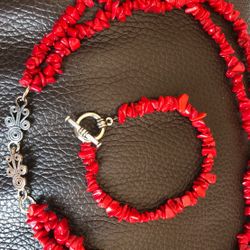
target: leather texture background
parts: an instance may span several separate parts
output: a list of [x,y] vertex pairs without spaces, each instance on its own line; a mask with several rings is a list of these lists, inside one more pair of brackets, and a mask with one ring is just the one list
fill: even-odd
[[[160,16],[138,12],[128,19],[126,23],[114,23],[110,29],[99,34],[89,41],[84,41],[81,49],[67,58],[64,64],[65,73],[58,78],[57,84],[49,86],[40,94],[31,94],[30,103],[32,127],[25,135],[22,151],[29,169],[28,181],[34,197],[39,200],[46,199],[57,212],[69,218],[75,233],[85,235],[87,249],[114,249],[223,250],[237,249],[235,235],[241,231],[244,219],[241,180],[250,154],[246,136],[241,127],[235,99],[231,91],[229,82],[224,76],[226,68],[224,62],[218,55],[218,48],[193,19],[180,11],[176,11]],[[119,223],[114,219],[107,218],[104,211],[97,207],[90,194],[86,192],[84,177],[85,170],[78,156],[79,142],[75,137],[72,129],[63,121],[68,114],[75,118],[87,111],[95,111],[103,115],[114,115],[121,103],[138,100],[142,96],[153,98],[162,95],[178,95],[185,92],[189,94],[191,103],[200,111],[209,113],[206,120],[216,139],[218,154],[214,170],[218,177],[218,183],[210,187],[206,199],[200,199],[197,206],[190,208],[173,220],[163,221],[132,225],[127,223]],[[188,121],[175,114],[154,114],[141,119],[128,121],[124,126],[116,125],[108,130],[98,155],[101,167],[98,177],[103,189],[122,202],[126,202],[142,210],[155,208],[167,198],[180,194],[188,187],[199,170],[201,145]],[[54,21],[71,1],[55,0],[0,0],[0,143],[0,154],[2,159],[7,154],[4,121],[14,100],[22,91],[18,83],[25,61],[33,46],[51,27]],[[24,223],[25,217],[19,211],[10,179],[5,176],[6,162],[1,160],[0,165],[0,250],[37,250],[41,248],[33,238],[28,226]],[[243,17],[250,20],[250,0],[234,0],[235,5],[241,12]],[[237,48],[231,27],[214,14],[215,22],[222,24],[229,39]],[[94,15],[90,11],[87,16]]]

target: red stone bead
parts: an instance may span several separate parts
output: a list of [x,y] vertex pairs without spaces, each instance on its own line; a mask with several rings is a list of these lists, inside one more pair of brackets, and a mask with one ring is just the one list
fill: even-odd
[[200,197],[204,198],[206,195],[206,188],[205,188],[200,185],[193,185],[193,188],[196,194]]
[[37,218],[38,222],[45,223],[48,221],[49,217],[48,211],[44,211],[40,212],[37,216]]
[[55,39],[56,41],[56,35],[55,37],[54,33],[50,32],[52,33],[46,34],[44,34],[46,35],[42,38],[41,43],[45,45],[50,47],[51,46],[53,45],[54,41]]
[[123,206],[122,205],[122,210],[119,216],[118,215],[118,219],[119,221],[126,220],[128,218],[129,210],[130,210],[128,205],[127,204]]
[[184,205],[181,198],[174,198],[173,200],[175,203],[175,210],[178,212],[176,213],[181,213],[183,211],[184,207]]
[[142,97],[138,104],[140,105],[141,103],[142,109],[143,109],[145,114],[149,114],[154,112],[155,111],[150,100],[148,98],[144,97]]
[[81,150],[78,154],[79,157],[83,159],[93,159],[95,158],[95,154],[96,150],[94,148],[90,147],[89,148],[83,149],[81,149]]
[[[127,111],[126,116],[130,118],[134,118],[138,115],[135,109],[134,105],[129,105],[127,108],[126,113]],[[146,113],[145,112],[143,109],[142,112],[140,115],[142,116]]]
[[61,57],[57,54],[53,53],[49,55],[48,56],[46,60],[47,63],[52,64],[57,63],[61,63],[62,61],[62,57]]
[[222,57],[228,57],[230,55],[234,54],[234,49],[228,44],[224,45],[222,45],[220,46],[221,50],[220,55]]
[[131,223],[135,223],[140,221],[140,215],[138,211],[134,208],[131,208],[131,209],[128,215],[128,221]]
[[165,212],[165,217],[166,219],[170,219],[175,217],[175,213],[173,211],[169,206],[168,204],[165,204],[164,208]]
[[62,17],[63,20],[70,26],[71,25],[75,25],[77,22],[77,20],[70,15],[68,15],[65,13]]
[[227,70],[226,75],[228,78],[232,78],[236,76],[237,74],[242,73],[245,71],[245,67],[243,63],[239,62],[237,64]]
[[245,207],[245,214],[246,216],[250,216],[250,207]]
[[210,173],[213,167],[213,164],[208,163],[204,164],[204,162],[201,166],[203,170],[201,171],[204,173]]
[[35,217],[45,210],[46,208],[47,210],[48,206],[47,204],[31,204],[28,209],[28,218],[31,217]]
[[[145,223],[149,221],[149,219],[145,213],[142,213],[140,216],[140,221],[138,222],[142,223]],[[159,214],[159,213],[158,212],[158,214]],[[161,218],[161,217],[160,216],[160,218]]]
[[54,239],[50,239],[44,246],[43,250],[52,250],[56,249],[61,250],[63,250],[63,247],[60,247],[62,248],[58,249],[58,246]]
[[93,199],[98,203],[102,201],[106,196],[107,194],[103,191],[99,194],[98,190],[100,190],[98,189],[94,191],[93,191],[92,195],[93,193]]
[[90,8],[94,7],[94,3],[93,0],[84,0],[84,4],[88,7]]
[[65,36],[65,32],[63,28],[60,24],[61,23],[57,23],[56,26],[55,24],[52,31],[55,36],[60,37],[64,37]]
[[250,199],[250,190],[248,189],[244,189],[243,194],[244,192],[244,198],[246,199]]
[[193,15],[197,14],[200,8],[199,5],[192,5],[194,6],[185,9],[185,13],[189,14],[193,14]]
[[188,103],[189,97],[187,94],[185,94],[181,95],[178,99],[178,108],[179,112],[184,112]]
[[170,97],[168,96],[164,97],[160,97],[158,100],[157,109],[157,111],[166,112],[170,111],[172,108],[172,101]]
[[92,181],[95,181],[95,175],[91,172],[87,172],[85,176],[86,179],[88,183]]
[[216,153],[217,155],[216,150],[216,149],[212,147],[213,148],[205,148],[205,146],[202,150],[202,155],[205,156],[210,155],[214,157],[216,157]]
[[239,18],[240,12],[239,11],[235,11],[235,9],[232,13],[226,14],[224,15],[225,19],[229,21],[234,22]]
[[244,178],[242,179],[249,181],[250,181],[250,173],[248,171],[244,176]]
[[201,173],[200,177],[202,178],[210,184],[212,184],[216,183],[216,175],[209,173]]
[[57,217],[55,220],[48,220],[44,225],[45,230],[48,232],[55,229],[56,226],[58,222],[58,221]]
[[77,3],[76,6],[77,12],[78,10],[79,15],[82,15],[86,8],[85,4],[83,4]]
[[158,99],[158,107],[157,111],[161,111],[163,106],[166,104],[165,98],[162,96],[161,95]]
[[93,162],[92,164],[86,166],[86,170],[93,173],[94,174],[96,174],[98,171],[99,167],[97,162]]
[[40,239],[41,239],[48,236],[48,232],[45,230],[41,230],[37,231],[34,235],[34,237],[40,241]]
[[248,237],[244,234],[240,234],[236,236],[238,237],[237,238],[241,244],[248,244]]
[[46,76],[53,76],[55,73],[55,68],[54,70],[53,66],[49,65],[47,65],[44,69],[43,71]]
[[162,211],[159,207],[155,212],[157,215],[157,216],[159,219],[163,217]]
[[113,200],[109,195],[107,195],[104,197],[105,198],[101,200],[98,204],[99,207],[104,208],[106,209],[110,204]]
[[93,192],[98,189],[99,189],[99,185],[97,183],[95,179],[91,181],[88,181],[87,188],[87,192]]
[[198,129],[201,129],[198,131],[205,129],[206,129],[205,124],[206,123],[202,120],[197,120],[193,122],[192,121],[192,126]]
[[68,6],[66,9],[65,13],[66,13],[76,20],[79,20],[80,19],[80,15],[78,14],[78,10],[73,6]]
[[96,17],[100,20],[107,23],[109,20],[104,11],[102,10],[98,10],[96,14]]
[[250,229],[250,224],[248,223],[247,222],[244,226],[244,227],[247,231],[248,233]]
[[31,57],[26,61],[26,65],[27,69],[31,70],[37,67],[40,63],[39,64],[39,59],[36,57]]
[[128,104],[124,104],[119,108],[118,113],[118,120],[120,124],[123,124],[125,122],[126,118],[126,111],[128,107]]
[[62,245],[64,245],[68,238],[70,234],[68,222],[66,218],[63,218],[56,226],[54,230],[54,236],[57,242],[58,243]]
[[[44,224],[42,223],[40,223],[36,221],[34,223],[30,220],[31,221],[27,221],[27,222],[34,231],[35,232],[37,232],[43,229],[44,228]],[[48,231],[47,229],[46,231]]]
[[248,187],[250,188],[250,180],[246,180],[248,181],[244,181],[242,184],[243,186]]
[[198,121],[201,120],[207,116],[207,114],[205,113],[198,113],[197,116],[193,116],[190,120],[194,122],[194,121]]
[[[70,37],[68,43],[69,41],[69,46],[71,50],[72,51],[76,51],[79,47],[80,49],[81,43],[80,45],[80,41],[79,39],[75,37]],[[76,34],[74,34],[72,35],[77,36],[77,33],[74,33]],[[75,32],[77,32],[76,30]]]
[[116,201],[112,201],[108,206],[106,209],[106,212],[109,217],[113,217],[114,216],[118,213],[118,209],[120,208],[120,203]]
[[19,81],[19,82],[23,87],[27,87],[31,85],[30,84],[32,83],[32,77],[27,74],[25,74]]
[[239,31],[243,30],[247,30],[248,29],[248,25],[247,24],[243,19],[240,18],[238,19],[234,22],[234,30]]
[[151,99],[152,108],[153,106],[154,110],[158,110],[158,105],[159,107],[158,101],[153,99],[152,101]]
[[182,203],[184,207],[192,206],[196,205],[197,201],[197,197],[196,199],[191,192],[186,192],[185,195],[184,195],[181,197]]
[[185,107],[187,108],[183,111],[185,112],[182,112],[182,115],[188,117],[191,115],[192,106],[193,105],[189,104]]
[[[51,239],[47,236],[44,237],[39,239],[39,243],[45,248],[42,249],[46,249],[47,248],[48,250],[48,245],[52,244],[50,243],[51,241]],[[56,245],[57,244],[53,243],[54,244]]]
[[65,242],[65,246],[69,248],[69,250],[85,250],[84,246],[83,245],[84,238],[83,237],[79,237],[74,235],[70,235],[66,243]]

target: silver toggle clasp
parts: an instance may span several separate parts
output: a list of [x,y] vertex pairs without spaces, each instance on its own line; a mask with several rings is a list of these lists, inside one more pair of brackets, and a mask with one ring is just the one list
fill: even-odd
[[[95,147],[100,147],[101,145],[102,144],[98,141],[104,136],[106,129],[107,126],[112,126],[114,120],[110,117],[108,117],[105,119],[104,119],[99,115],[93,112],[88,112],[82,115],[75,121],[68,116],[66,117],[65,121],[69,122],[70,124],[73,128],[77,138],[83,142],[91,142],[97,146]],[[85,119],[89,117],[93,118],[96,120],[97,124],[97,126],[100,130],[99,134],[96,136],[91,135],[89,131],[81,126],[80,123]]]

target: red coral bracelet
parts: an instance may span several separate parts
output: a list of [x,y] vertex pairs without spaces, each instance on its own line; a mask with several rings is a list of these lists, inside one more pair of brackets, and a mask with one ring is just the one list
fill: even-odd
[[115,217],[120,221],[124,220],[130,223],[141,223],[161,219],[168,219],[173,218],[184,210],[185,207],[194,206],[197,202],[198,197],[205,197],[209,185],[216,183],[216,176],[211,173],[214,163],[214,158],[216,155],[215,141],[210,130],[206,125],[203,119],[206,115],[206,113],[199,113],[188,101],[188,95],[184,94],[177,98],[170,96],[162,97],[150,100],[144,97],[137,103],[124,104],[119,108],[118,115],[118,120],[121,125],[129,118],[144,117],[144,115],[150,114],[156,112],[163,112],[163,113],[176,111],[181,115],[189,119],[189,120],[198,133],[197,137],[202,141],[202,149],[201,153],[203,158],[203,162],[201,166],[201,171],[199,175],[193,183],[191,191],[186,191],[185,194],[180,197],[169,199],[162,205],[154,211],[148,211],[141,213],[135,208],[133,208],[128,205],[124,205],[114,199],[104,191],[102,190],[97,181],[96,177],[99,167],[96,157],[97,146],[92,143],[86,142],[81,144],[81,149],[78,155],[82,159],[87,171],[86,175],[87,187],[87,191],[91,192],[94,200],[97,202],[98,206],[104,208],[109,217]]

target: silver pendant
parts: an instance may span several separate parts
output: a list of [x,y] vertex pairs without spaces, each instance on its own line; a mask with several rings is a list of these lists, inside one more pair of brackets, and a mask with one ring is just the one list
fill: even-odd
[[7,172],[7,176],[12,178],[12,182],[14,187],[17,191],[18,201],[20,210],[24,213],[27,213],[27,204],[35,203],[34,199],[29,195],[29,191],[26,188],[27,181],[25,175],[27,174],[28,170],[27,166],[23,164],[23,157],[20,152],[20,144],[23,138],[23,131],[30,129],[30,123],[27,119],[30,113],[26,107],[28,103],[26,97],[29,92],[29,88],[27,88],[22,96],[19,96],[16,100],[16,106],[11,106],[10,111],[10,115],[5,118],[5,124],[9,130],[6,134],[8,141],[9,139],[8,147],[10,154],[6,159],[8,166],[6,172]]
[[26,120],[30,113],[28,109],[26,108],[27,104],[27,100],[26,99],[22,100],[22,97],[18,97],[16,101],[16,105],[15,106],[11,106],[10,111],[10,116],[6,117],[5,119],[5,123],[9,130],[8,130],[7,134],[7,138],[9,141],[9,147],[8,145],[9,150],[11,150],[11,146],[16,146],[17,148],[16,152],[17,151],[19,151],[20,146],[19,144],[23,138],[23,131],[29,130],[30,126],[30,121]]
[[25,189],[26,183],[26,179],[27,178],[23,177],[28,171],[27,166],[22,164],[23,158],[21,154],[16,152],[15,148],[13,148],[11,153],[10,156],[7,156],[6,159],[8,166],[6,173],[7,171],[7,176],[12,178],[12,182],[14,187],[17,191],[22,191]]

